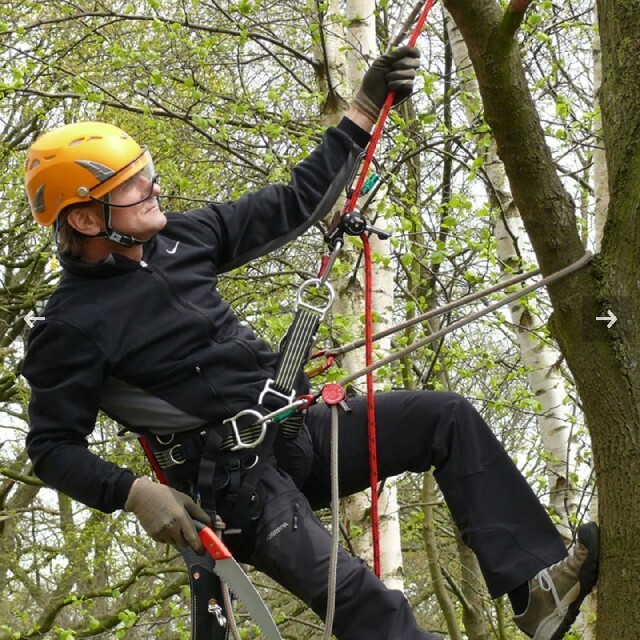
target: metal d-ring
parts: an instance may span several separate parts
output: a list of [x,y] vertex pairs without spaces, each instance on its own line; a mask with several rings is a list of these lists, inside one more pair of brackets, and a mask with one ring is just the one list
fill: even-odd
[[[302,283],[296,295],[296,301],[294,309],[296,311],[300,308],[304,308],[318,314],[322,320],[332,305],[335,295],[334,290],[330,283],[318,278],[313,278],[307,280]],[[324,307],[320,307],[313,305],[308,302],[303,301],[303,294],[308,287],[314,287],[319,288],[324,287],[327,291],[327,299]]]
[[[169,450],[168,455],[171,460],[175,465],[179,465],[183,464],[187,461],[186,458],[182,452],[182,448],[180,444],[176,444]],[[174,453],[174,452],[182,454],[182,459],[178,459]]]
[[175,433],[171,433],[165,436],[159,435],[155,435],[155,437],[158,443],[166,446],[172,443],[175,437]]
[[[244,449],[251,449],[261,444],[265,437],[268,421],[263,420],[263,416],[259,411],[252,409],[247,409],[241,411],[233,417],[224,421],[224,423],[230,422],[232,427],[233,433],[236,443],[231,449],[233,451]],[[239,418],[246,415],[251,415],[257,418],[254,424],[261,424],[261,431],[259,436],[254,441],[248,442],[243,441],[238,428],[237,422]]]

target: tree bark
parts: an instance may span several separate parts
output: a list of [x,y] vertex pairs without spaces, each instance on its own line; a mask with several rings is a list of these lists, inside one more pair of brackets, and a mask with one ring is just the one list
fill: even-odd
[[457,527],[455,533],[457,546],[460,557],[461,566],[460,587],[463,596],[462,609],[462,618],[465,630],[469,640],[488,640],[489,636],[485,619],[485,601],[487,597],[483,578],[479,564],[474,553],[464,542]]

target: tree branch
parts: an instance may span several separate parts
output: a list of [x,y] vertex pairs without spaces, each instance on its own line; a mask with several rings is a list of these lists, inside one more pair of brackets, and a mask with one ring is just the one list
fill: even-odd
[[533,0],[511,0],[504,15],[501,28],[502,35],[506,38],[512,38],[518,30],[521,24],[527,9],[532,4]]
[[47,486],[43,482],[34,476],[18,473],[11,469],[6,467],[0,467],[0,474],[10,479],[29,485],[38,487],[42,487]]
[[293,56],[314,67],[319,63],[299,50],[290,46],[283,41],[275,37],[254,31],[243,33],[240,29],[222,28],[186,21],[180,21],[169,17],[127,14],[110,11],[87,11],[68,16],[42,20],[16,29],[8,29],[0,34],[0,38],[5,38],[11,35],[17,35],[19,29],[25,32],[66,22],[94,17],[99,18],[114,18],[126,21],[136,21],[159,22],[170,25],[177,24],[188,29],[214,34],[228,35],[236,37],[247,37],[255,41],[266,41],[279,47]]

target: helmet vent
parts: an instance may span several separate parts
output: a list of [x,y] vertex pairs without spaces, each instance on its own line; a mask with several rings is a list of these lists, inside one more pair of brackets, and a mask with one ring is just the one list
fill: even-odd
[[45,186],[44,184],[38,187],[34,193],[32,201],[32,206],[35,213],[43,213],[45,210],[45,202],[44,198]]
[[39,167],[41,163],[40,160],[36,159],[34,159],[30,166],[30,171]]
[[87,169],[101,183],[113,176],[116,172],[110,168],[100,163],[87,160],[76,160],[75,162],[79,165]]
[[76,146],[85,140],[84,136],[83,138],[79,138],[72,141],[68,144],[69,147],[73,147]]

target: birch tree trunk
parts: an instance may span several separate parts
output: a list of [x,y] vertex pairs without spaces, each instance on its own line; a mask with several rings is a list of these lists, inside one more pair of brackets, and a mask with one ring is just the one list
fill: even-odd
[[[321,112],[322,121],[325,127],[337,124],[347,107],[351,92],[348,82],[346,57],[343,46],[344,38],[344,29],[342,25],[339,4],[338,0],[328,0],[326,13],[319,17],[320,44],[315,47],[315,57],[318,63],[315,67],[317,84],[323,97]],[[311,11],[315,11],[315,5],[311,4]]]
[[[537,419],[539,431],[547,459],[546,466],[549,490],[549,505],[559,518],[558,530],[568,542],[573,538],[568,519],[577,509],[576,492],[571,488],[570,473],[575,467],[572,457],[570,409],[559,364],[561,356],[547,341],[539,337],[547,321],[539,315],[534,301],[525,304],[516,300],[508,309],[512,326],[518,341],[522,362],[527,366],[529,387],[540,405]],[[488,149],[479,151],[484,157],[484,168],[488,184],[487,195],[492,207],[499,211],[494,230],[497,243],[497,254],[506,279],[513,272],[522,272],[524,266],[535,261],[522,219],[510,193],[503,167],[494,140]],[[481,103],[479,90],[464,41],[454,23],[447,14],[446,22],[460,85],[465,92],[475,97],[477,105]],[[472,111],[469,106],[466,111],[469,124],[473,126],[480,114],[479,110]]]
[[[346,4],[346,30],[344,26],[339,4],[331,0],[327,8],[323,40],[329,73],[326,82],[327,89],[340,94],[340,99],[327,99],[324,104],[329,107],[339,103],[344,107],[359,85],[363,74],[377,54],[375,27],[375,2],[371,0],[349,0]],[[379,497],[381,568],[381,578],[389,588],[404,590],[398,502],[395,482],[389,479]],[[365,492],[342,500],[346,530],[363,532],[350,541],[354,552],[372,564],[371,550],[372,546],[370,522],[371,497]],[[333,310],[334,316],[350,319],[357,327],[364,312],[364,275],[361,268],[356,274],[351,273],[336,283],[336,299]],[[378,320],[374,327],[374,332],[388,326],[392,311],[393,299],[393,274],[390,269],[381,267],[384,260],[374,263],[373,276],[373,307]],[[351,373],[364,366],[364,353],[360,351],[346,355],[341,365]],[[389,255],[389,243],[372,236],[370,240],[372,254],[385,257]],[[359,252],[347,245],[341,259],[355,266]],[[388,350],[388,341],[378,343],[378,350]],[[345,55],[344,39],[350,44]]]
[[[594,110],[597,115],[596,119],[597,127],[594,133],[596,139],[593,154],[593,177],[595,204],[595,251],[600,252],[608,210],[609,202],[608,174],[605,147],[600,114],[600,94],[602,83],[602,59],[599,33],[595,31],[592,42],[593,60],[594,103]],[[597,6],[594,4],[594,23],[597,24]]]

